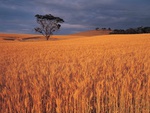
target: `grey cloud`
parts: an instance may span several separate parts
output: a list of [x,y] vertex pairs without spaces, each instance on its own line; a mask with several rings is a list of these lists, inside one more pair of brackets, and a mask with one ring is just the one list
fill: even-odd
[[142,0],[144,1],[138,0],[92,0],[94,1],[88,0],[75,0],[77,1],[69,0],[42,0],[44,1],[38,0],[31,0],[33,1],[25,0],[27,1],[19,0],[0,0],[2,1],[0,5],[0,22],[3,22],[3,27],[0,28],[0,31],[7,31],[11,31],[12,28],[18,30],[19,28],[23,32],[35,33],[31,30],[35,25],[36,27],[36,22],[34,16],[36,14],[49,14],[49,13],[62,18],[66,21],[65,22],[62,26],[61,30],[57,33],[71,33],[76,32],[82,30],[94,29],[97,27],[105,27],[120,28],[124,28],[140,26],[150,26],[150,16],[148,11],[150,10],[150,1],[148,0]]

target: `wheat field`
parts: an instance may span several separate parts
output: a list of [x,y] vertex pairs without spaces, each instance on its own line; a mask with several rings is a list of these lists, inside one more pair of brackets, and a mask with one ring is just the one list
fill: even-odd
[[71,38],[63,36],[57,38],[57,40],[43,41],[0,41],[0,113],[150,113],[150,34],[139,34],[135,35],[106,35],[86,37],[87,36],[75,36]]

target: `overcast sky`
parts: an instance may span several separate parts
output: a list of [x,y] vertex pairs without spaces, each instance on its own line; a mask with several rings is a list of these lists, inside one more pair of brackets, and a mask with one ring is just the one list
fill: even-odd
[[97,27],[101,28],[103,27],[107,28],[109,27],[113,29],[118,28],[116,29],[122,28],[127,29],[125,28],[144,26],[150,26],[150,0],[0,0],[0,32],[15,33],[35,33],[33,28],[39,26],[36,22],[36,18],[34,16],[37,14],[51,14],[55,16],[57,16],[64,19],[65,23],[62,24],[61,29],[55,34],[68,34],[86,30],[91,30],[96,28]]

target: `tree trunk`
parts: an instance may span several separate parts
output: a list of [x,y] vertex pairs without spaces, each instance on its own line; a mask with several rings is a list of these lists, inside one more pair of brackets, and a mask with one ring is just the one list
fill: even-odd
[[50,36],[46,36],[46,40],[49,40]]

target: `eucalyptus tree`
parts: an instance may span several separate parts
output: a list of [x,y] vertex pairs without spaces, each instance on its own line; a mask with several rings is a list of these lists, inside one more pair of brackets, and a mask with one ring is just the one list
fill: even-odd
[[37,23],[41,26],[35,28],[34,27],[35,31],[40,33],[46,37],[46,40],[49,40],[50,37],[53,33],[54,32],[60,29],[61,25],[58,23],[63,23],[64,21],[62,18],[58,17],[56,17],[50,14],[42,15],[36,14],[38,15],[35,15]]

